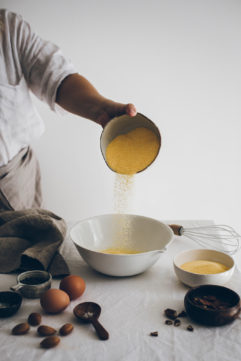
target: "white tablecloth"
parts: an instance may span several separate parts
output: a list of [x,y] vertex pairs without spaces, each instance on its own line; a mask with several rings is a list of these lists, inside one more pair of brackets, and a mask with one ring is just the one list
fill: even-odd
[[[59,329],[64,323],[69,322],[73,323],[74,329],[73,333],[65,337],[61,337],[61,342],[56,348],[44,350],[39,347],[41,338],[36,335],[36,327],[31,327],[29,334],[22,336],[11,336],[11,330],[14,325],[25,321],[31,312],[42,312],[40,305],[38,300],[23,299],[22,306],[17,314],[7,319],[0,319],[0,357],[2,361],[31,361],[35,360],[102,361],[155,361],[159,360],[168,361],[191,361],[195,360],[230,361],[240,359],[241,351],[241,321],[237,320],[226,326],[214,328],[197,325],[187,319],[183,319],[180,327],[166,326],[163,311],[167,308],[172,308],[182,312],[184,308],[183,301],[188,288],[179,282],[174,273],[172,264],[174,255],[183,250],[191,248],[200,248],[199,246],[184,237],[177,237],[170,245],[167,251],[161,255],[157,263],[144,273],[133,277],[121,278],[108,277],[97,273],[87,266],[77,252],[68,236],[64,244],[63,253],[69,265],[72,274],[80,275],[86,282],[86,291],[80,298],[72,302],[64,312],[58,315],[49,315],[43,314],[42,324],[46,324]],[[81,324],[73,317],[73,309],[79,302],[90,301],[99,303],[103,309],[99,319],[110,335],[109,341],[102,341],[98,339],[92,326],[85,324]],[[233,289],[241,295],[241,279],[240,272],[237,267],[232,278],[226,286]],[[15,283],[16,275],[1,275],[0,290],[8,290],[11,285]],[[183,226],[194,226],[212,223],[207,221],[184,221]],[[195,332],[188,332],[186,328],[188,324],[192,324]],[[148,334],[153,331],[158,331],[158,337],[152,337]],[[51,287],[59,287],[59,280],[54,280]]]

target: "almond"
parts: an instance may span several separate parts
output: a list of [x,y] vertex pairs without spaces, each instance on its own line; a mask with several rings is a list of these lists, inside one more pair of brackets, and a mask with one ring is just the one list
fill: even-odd
[[30,327],[28,323],[26,322],[18,324],[11,330],[13,331],[11,331],[13,335],[23,335],[27,333],[29,331]]
[[72,332],[74,327],[73,326],[71,323],[67,323],[63,325],[59,330],[59,334],[63,336],[65,336],[71,333]]
[[60,338],[57,336],[50,336],[45,338],[41,341],[40,345],[41,347],[46,349],[51,348],[52,348],[58,345],[60,341]]
[[41,325],[43,326],[39,326],[37,330],[38,334],[41,336],[48,336],[52,335],[56,333],[56,329],[55,329],[51,327],[46,325]]
[[28,323],[33,326],[36,326],[40,324],[42,319],[42,318],[41,314],[37,313],[31,313],[28,318]]

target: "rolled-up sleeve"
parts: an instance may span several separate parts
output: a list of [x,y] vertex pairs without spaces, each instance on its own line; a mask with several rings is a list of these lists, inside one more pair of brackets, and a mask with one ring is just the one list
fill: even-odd
[[41,39],[31,28],[29,24],[20,17],[16,32],[18,51],[19,53],[22,70],[29,87],[36,96],[41,100],[46,102],[52,110],[55,110],[56,102],[56,96],[57,90],[60,84],[67,76],[77,72],[71,61],[65,57],[59,47],[48,41]]

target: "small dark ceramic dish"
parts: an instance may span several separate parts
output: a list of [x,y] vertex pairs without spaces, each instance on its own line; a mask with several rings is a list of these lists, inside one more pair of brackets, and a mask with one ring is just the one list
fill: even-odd
[[201,324],[209,326],[221,326],[230,323],[236,319],[239,315],[240,311],[240,298],[238,294],[232,290],[228,288],[222,286],[214,285],[204,285],[194,288],[190,289],[185,296],[184,301],[184,305],[187,313],[190,318],[194,321]]
[[5,292],[0,292],[0,317],[8,317],[13,315],[17,312],[21,305],[22,301],[22,296],[19,294],[15,292],[7,291],[3,291]]

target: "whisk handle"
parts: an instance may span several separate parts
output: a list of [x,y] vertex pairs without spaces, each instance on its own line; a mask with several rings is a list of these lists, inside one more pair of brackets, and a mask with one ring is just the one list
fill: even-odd
[[175,235],[181,236],[183,234],[184,230],[184,228],[182,226],[174,224],[173,224],[169,225],[169,226],[173,231]]

